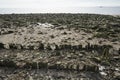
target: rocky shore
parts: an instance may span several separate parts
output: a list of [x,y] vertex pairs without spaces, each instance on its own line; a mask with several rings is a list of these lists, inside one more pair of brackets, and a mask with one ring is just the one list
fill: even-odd
[[[120,20],[119,17],[115,17],[102,15],[87,15],[80,14],[77,16],[80,16],[83,20],[83,22],[73,22],[72,28],[67,24],[53,24],[52,21],[49,22],[49,20],[44,23],[38,20],[39,21],[34,23],[28,22],[26,22],[26,25],[17,27],[16,25],[13,25],[14,21],[8,21],[11,24],[8,26],[6,26],[7,24],[2,23],[2,19],[6,19],[6,23],[7,22],[7,18],[10,15],[5,15],[8,16],[3,18],[0,14],[0,22],[1,20],[0,27],[0,80],[119,80],[120,78],[120,35],[119,37],[120,23],[119,25]],[[82,25],[82,27],[78,28],[78,24]],[[27,20],[27,15],[23,18]],[[64,15],[65,19],[67,17],[65,13]],[[73,16],[72,14],[68,14],[69,16]],[[73,21],[81,18],[76,18]],[[91,22],[90,18],[94,20]],[[47,16],[47,18],[52,19],[51,18]],[[57,19],[62,19],[63,16],[62,17]],[[101,17],[103,21],[100,21]],[[88,16],[84,18],[83,17],[83,16]],[[14,13],[13,15],[11,15],[15,17]],[[61,23],[60,20],[57,21]],[[44,18],[46,17],[44,14]],[[98,16],[97,20],[96,16]],[[64,20],[68,20],[70,19],[66,19]],[[73,27],[76,26],[77,24],[77,27]],[[59,16],[61,16],[60,13]],[[114,22],[111,21],[114,20]],[[109,24],[107,22],[108,20]],[[16,24],[18,24],[17,21]],[[99,25],[96,24],[99,23]],[[34,15],[33,18],[35,17]],[[25,21],[24,19],[23,22]],[[72,22],[67,22],[70,23]]]

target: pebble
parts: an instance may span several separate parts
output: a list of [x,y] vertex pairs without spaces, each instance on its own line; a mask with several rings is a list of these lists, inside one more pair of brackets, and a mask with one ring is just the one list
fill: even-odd
[[116,71],[120,71],[119,68],[115,68]]
[[5,57],[8,57],[8,55],[5,55]]
[[118,72],[114,72],[115,76],[120,76],[120,73]]
[[104,66],[100,66],[99,69],[101,71],[102,71],[106,68]]
[[106,76],[108,74],[104,72],[100,72],[100,74]]

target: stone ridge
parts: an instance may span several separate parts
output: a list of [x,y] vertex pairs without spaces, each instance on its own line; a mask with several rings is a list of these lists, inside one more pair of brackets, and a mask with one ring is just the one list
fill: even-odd
[[120,49],[120,43],[116,41],[117,42],[112,42],[107,39],[99,38],[94,38],[94,32],[92,33],[87,33],[83,30],[77,30],[71,29],[69,30],[65,27],[67,26],[61,26],[55,27],[54,25],[47,23],[43,24],[39,23],[35,25],[30,25],[27,27],[23,28],[18,28],[14,30],[8,29],[8,32],[6,32],[10,34],[4,34],[0,36],[0,48],[9,49],[22,49],[39,50],[54,50],[69,49],[73,49],[77,50],[82,49],[92,49],[94,50],[104,48],[107,46],[107,47],[112,48],[115,50],[119,51]]

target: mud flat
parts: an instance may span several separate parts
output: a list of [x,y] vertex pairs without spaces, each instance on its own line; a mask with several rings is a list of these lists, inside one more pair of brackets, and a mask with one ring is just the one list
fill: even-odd
[[24,14],[13,14],[9,15],[0,15],[0,22],[1,20],[0,27],[0,79],[3,80],[22,80],[20,79],[27,80],[38,80],[36,79],[43,80],[116,80],[120,79],[120,24],[120,18],[118,17],[114,17],[109,15],[77,14]]

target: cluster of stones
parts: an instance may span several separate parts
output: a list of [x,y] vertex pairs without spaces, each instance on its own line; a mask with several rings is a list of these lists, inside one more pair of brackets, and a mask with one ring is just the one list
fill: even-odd
[[69,49],[67,50],[71,49],[78,50],[101,50],[107,48],[112,48],[112,46],[110,45],[91,45],[88,43],[89,44],[85,46],[81,45],[70,45],[64,44],[60,45],[54,44],[48,44],[38,43],[39,45],[38,46],[34,45],[23,46],[20,44],[16,44],[10,43],[12,44],[6,44],[0,43],[0,49],[22,49],[35,50],[62,50],[67,49],[65,50]]
[[37,68],[35,69],[40,68],[52,69],[65,70],[69,70],[84,71],[82,70],[91,71],[98,71],[98,66],[95,64],[91,62],[92,63],[86,64],[89,62],[76,61],[76,63],[72,63],[74,62],[74,60],[66,61],[67,60],[59,61],[53,61],[53,58],[55,59],[55,57],[53,57],[51,58],[47,58],[47,60],[45,59],[43,59],[35,61],[33,60],[34,61],[19,60],[10,59],[6,58],[8,59],[4,58],[0,58],[0,66],[14,67],[19,68]]
[[[84,74],[78,77],[74,77],[74,75],[71,75],[75,73],[71,72],[73,73],[68,73],[68,75],[60,74],[57,73],[59,73],[60,72],[56,72],[53,74],[50,73],[45,74],[39,73],[34,73],[34,74],[30,72],[26,71],[18,71],[20,72],[16,72],[15,74],[10,74],[4,79],[11,80],[17,80],[15,79],[20,80],[37,80],[35,79],[44,80],[89,80],[90,79],[91,80],[96,78],[93,78],[89,77],[93,75],[88,76],[86,75],[85,77],[85,73],[82,73]],[[98,78],[98,80],[102,79],[103,78]],[[53,76],[55,75],[54,74],[59,74],[58,75]],[[97,73],[92,73],[95,74],[99,74]]]
[[9,34],[14,33],[16,31],[13,29],[5,28],[1,28],[3,29],[0,29],[0,35]]

